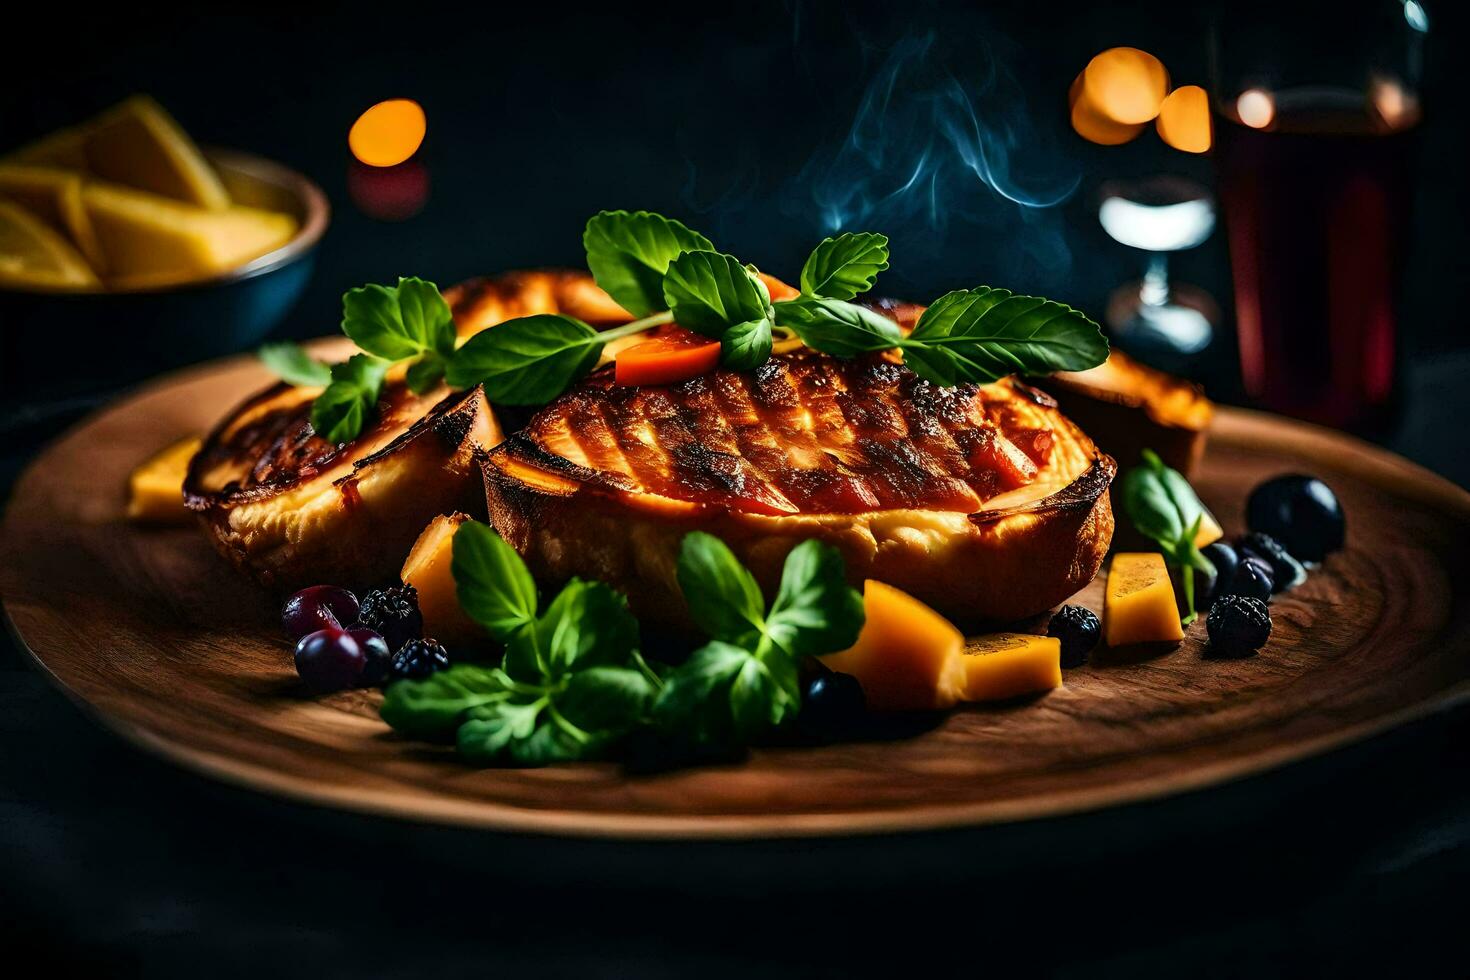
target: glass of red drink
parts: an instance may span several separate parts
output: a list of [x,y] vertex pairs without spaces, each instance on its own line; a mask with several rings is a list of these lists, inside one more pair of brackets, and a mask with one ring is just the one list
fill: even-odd
[[1238,4],[1217,24],[1214,41],[1215,156],[1219,198],[1229,244],[1242,374],[1247,393],[1269,409],[1340,427],[1359,427],[1381,420],[1393,403],[1397,376],[1398,335],[1395,310],[1408,221],[1416,131],[1421,114],[1418,88],[1428,19],[1417,2],[1384,0],[1361,6],[1361,23],[1347,24],[1341,6]]

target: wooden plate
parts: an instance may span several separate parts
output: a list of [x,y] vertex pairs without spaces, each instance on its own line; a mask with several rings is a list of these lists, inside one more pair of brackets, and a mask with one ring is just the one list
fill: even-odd
[[[165,378],[80,425],[43,454],[16,484],[0,548],[0,594],[17,636],[62,688],[118,733],[181,764],[229,781],[300,800],[415,819],[505,830],[618,837],[724,838],[889,832],[1018,820],[1119,804],[1196,788],[1322,752],[1463,699],[1470,691],[1470,613],[1464,576],[1455,573],[1470,543],[1470,494],[1407,462],[1344,436],[1263,415],[1222,410],[1196,484],[1230,533],[1240,531],[1243,498],[1258,481],[1284,471],[1315,472],[1336,488],[1349,516],[1349,547],[1272,605],[1276,631],[1266,651],[1247,661],[1205,659],[1202,622],[1176,650],[1128,655],[1101,651],[1091,666],[1067,672],[1065,688],[1026,703],[958,710],[936,729],[898,741],[756,751],[748,762],[653,776],[628,776],[613,764],[581,764],[534,770],[474,770],[445,750],[398,739],[376,718],[377,693],[355,691],[313,700],[299,690],[273,602],[234,574],[193,528],[142,529],[122,521],[124,478],[137,461],[181,436],[202,431],[231,404],[268,380],[253,359],[237,358]],[[1083,592],[1081,601],[1100,609],[1102,579]]]

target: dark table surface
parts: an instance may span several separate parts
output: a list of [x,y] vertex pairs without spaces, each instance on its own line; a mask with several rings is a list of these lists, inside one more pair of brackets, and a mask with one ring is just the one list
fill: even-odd
[[[662,976],[908,974],[943,960],[975,973],[1002,964],[1056,976],[1463,974],[1463,890],[1470,867],[1469,711],[1455,712],[1309,763],[1179,799],[1039,824],[913,838],[705,847],[595,844],[450,831],[320,810],[221,786],[158,762],[109,735],[49,686],[8,637],[0,642],[0,935],[8,964],[36,952],[57,976],[84,968],[92,976]],[[1110,150],[1068,141],[1063,115],[1044,113],[1091,54],[1111,44],[1138,44],[1163,56],[1177,81],[1205,81],[1201,23],[1191,5],[1060,5],[1039,37],[1033,4],[917,4],[865,6],[758,2],[746,9],[670,8],[654,16],[600,8],[317,10],[227,18],[198,10],[124,11],[71,38],[68,72],[32,70],[23,54],[0,65],[0,142],[36,134],[139,89],[159,96],[202,141],[248,147],[301,168],[324,185],[336,209],[313,284],[281,336],[330,333],[344,287],[414,273],[445,281],[513,266],[577,263],[579,222],[600,207],[643,206],[678,214],[777,272],[793,265],[822,230],[811,217],[823,188],[808,165],[840,146],[887,47],[905,37],[967,38],[1004,69],[1028,115],[992,120],[996,125],[1035,122],[1034,142],[1080,189],[1062,206],[1019,223],[956,186],[949,199],[978,206],[940,226],[904,221],[888,290],[923,297],[980,278],[1059,296],[1095,312],[1139,260],[1103,237],[1092,211],[1102,178],[1167,170],[1209,181],[1209,161],[1170,151],[1153,138]],[[1465,146],[1453,56],[1432,60],[1402,334],[1406,352],[1403,413],[1374,439],[1465,486],[1470,484],[1463,420],[1470,408],[1470,327],[1440,285],[1466,281]],[[431,135],[420,158],[432,177],[429,203],[412,221],[378,222],[353,205],[342,135],[358,110],[392,94],[416,97],[427,107]],[[1227,309],[1218,345],[1188,369],[1226,400],[1238,400],[1224,248],[1219,236],[1178,260],[1178,276],[1209,288]],[[5,433],[0,449],[0,494],[65,419]],[[762,135],[749,139],[736,121],[756,120]]]

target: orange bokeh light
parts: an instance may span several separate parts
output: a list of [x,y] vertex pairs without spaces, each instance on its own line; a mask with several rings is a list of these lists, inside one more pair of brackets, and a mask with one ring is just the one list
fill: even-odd
[[1211,143],[1211,125],[1207,93],[1200,86],[1186,85],[1176,89],[1163,100],[1156,122],[1157,131],[1164,142],[1177,149],[1192,153],[1203,153],[1209,150]]
[[362,163],[376,167],[392,167],[407,161],[420,147],[426,134],[426,115],[419,104],[410,99],[393,99],[377,103],[361,114],[349,131],[348,141],[352,154]]
[[1144,124],[1155,118],[1169,89],[1168,74],[1161,62],[1151,54],[1136,48],[1118,47],[1101,52],[1090,61],[1083,73],[1082,95],[1100,114],[1116,123],[1128,125]]
[[1118,145],[1130,141],[1142,131],[1144,124],[1125,124],[1116,122],[1091,103],[1084,90],[1083,75],[1079,74],[1072,84],[1069,93],[1071,125],[1078,134],[1089,141],[1102,145]]

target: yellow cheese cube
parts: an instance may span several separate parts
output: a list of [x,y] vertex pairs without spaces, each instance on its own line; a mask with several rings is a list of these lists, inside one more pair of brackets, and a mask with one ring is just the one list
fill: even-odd
[[189,463],[201,446],[201,440],[192,436],[173,444],[144,462],[133,471],[129,479],[129,499],[127,515],[130,520],[141,523],[168,524],[181,524],[190,521],[190,515],[183,505],[183,485]]
[[417,590],[419,608],[423,618],[424,635],[437,639],[453,648],[457,645],[478,643],[488,639],[485,631],[465,614],[459,602],[451,568],[453,539],[460,526],[469,519],[464,513],[436,516],[421,534],[413,546],[402,569],[401,580]]
[[959,630],[932,609],[898,589],[876,580],[867,580],[864,592],[865,623],[853,648],[820,658],[832,670],[854,676],[862,685],[869,708],[879,711],[928,710],[952,707],[959,699],[965,687],[965,672],[961,657],[965,639]]
[[67,235],[95,272],[105,272],[105,260],[82,200],[82,176],[74,172],[51,167],[8,165],[0,165],[0,196],[15,201],[45,221],[57,230]]
[[1223,538],[1223,530],[1214,517],[1208,510],[1203,510],[1201,525],[1196,534],[1194,543],[1197,548],[1203,548]]
[[1022,633],[1001,632],[977,637],[969,641],[961,657],[965,670],[964,701],[988,701],[1003,700],[1054,689],[1061,686],[1060,641],[1054,638]]
[[1173,589],[1163,557],[1157,553],[1117,553],[1113,557],[1106,585],[1103,625],[1105,642],[1111,647],[1138,643],[1180,641],[1183,637]]
[[296,231],[296,220],[289,215],[242,207],[210,211],[116,185],[89,183],[83,187],[82,197],[108,264],[110,286],[141,287],[201,278],[227,271],[285,244]]
[[85,149],[88,170],[102,178],[209,210],[222,210],[230,206],[230,198],[219,177],[205,160],[193,141],[167,112],[150,97],[139,95],[130,98],[85,125],[86,134]]

